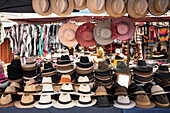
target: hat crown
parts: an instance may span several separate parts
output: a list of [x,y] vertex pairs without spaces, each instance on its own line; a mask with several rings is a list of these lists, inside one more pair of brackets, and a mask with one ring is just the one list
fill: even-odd
[[75,31],[72,29],[69,29],[65,30],[64,34],[64,38],[65,38],[69,41],[71,41],[75,39]]
[[[127,94],[127,92],[126,88],[122,86],[118,86],[115,90],[115,94],[117,92],[122,93],[123,96],[126,92]],[[120,93],[120,95],[121,95],[121,94]]]
[[61,57],[61,61],[64,60],[70,60],[70,57],[67,55],[62,55]]
[[11,92],[15,93],[16,91],[17,90],[13,87],[8,86],[5,90],[5,93]]
[[67,0],[57,0],[56,5],[56,7],[60,13],[64,13],[68,8],[68,4]]
[[99,11],[103,9],[101,8],[103,8],[105,4],[105,0],[93,0],[95,1],[94,8]]
[[28,57],[26,61],[27,64],[35,63],[35,61],[36,61],[34,57]]
[[34,85],[27,85],[24,87],[24,91],[36,91],[36,86]]
[[85,4],[85,0],[74,0],[75,4],[78,6],[83,6],[81,5]]
[[123,11],[125,7],[125,4],[123,0],[113,0],[111,6],[112,4],[112,10],[117,14],[121,14]]
[[90,31],[85,31],[82,33],[82,37],[84,40],[89,42],[90,41],[93,39],[93,33]]
[[137,66],[146,66],[146,64],[145,60],[138,60],[137,62]]
[[79,76],[78,81],[78,82],[82,83],[80,82],[89,82],[89,78],[86,76]]
[[89,63],[89,58],[86,56],[81,56],[80,61],[82,63]]
[[148,5],[148,4],[146,0],[135,0],[134,5],[134,10],[136,14],[142,15],[147,11]]
[[160,71],[164,72],[162,71],[169,72],[169,70],[168,66],[162,66],[162,65],[158,67],[158,73]]
[[168,5],[168,0],[154,0],[154,7],[156,11],[161,12],[165,11],[167,9]]
[[164,106],[169,106],[169,102],[168,98],[166,94],[161,94],[163,95],[154,95],[154,101],[159,104],[159,103],[163,105],[164,104],[166,105]]
[[153,87],[152,85],[151,92],[152,94],[161,93],[161,92],[164,93],[165,92],[162,87],[161,87],[158,85],[154,85]]
[[42,90],[43,91],[54,91],[53,88],[52,84],[44,84]]
[[105,95],[101,96],[98,96],[97,99],[98,104],[102,105],[103,104],[109,104],[109,100],[107,96]]
[[90,92],[91,90],[89,85],[85,85],[81,84],[79,87],[79,91],[84,92]]
[[71,83],[71,76],[69,75],[62,75],[60,81],[62,83]]
[[46,12],[48,11],[49,7],[49,1],[47,0],[38,0],[38,7],[40,8],[41,12],[45,13]]
[[145,104],[146,105],[150,105],[151,102],[150,101],[148,96],[146,95],[145,95],[140,94],[136,96],[136,103],[140,105]]
[[34,99],[33,95],[27,94],[23,94],[21,100],[22,103],[26,103],[24,104],[30,103],[34,101]]
[[108,63],[105,61],[100,61],[98,65],[98,69],[105,69],[109,67]]
[[44,64],[44,69],[48,69],[53,68],[52,63],[50,62]]
[[29,85],[36,83],[35,79],[31,78],[31,79],[28,80],[30,81],[26,81],[26,84]]
[[59,101],[63,102],[67,102],[71,101],[71,95],[70,97],[69,93],[61,93],[59,97]]
[[118,61],[117,64],[117,68],[127,68],[127,63],[126,65],[125,61]]
[[51,77],[43,77],[42,82],[43,83],[52,83],[52,81]]
[[13,87],[20,88],[20,85],[16,82],[12,82],[10,85],[10,87]]
[[128,96],[118,96],[117,101],[117,102],[121,103],[130,104],[130,100]]
[[105,87],[101,86],[99,86],[96,90],[96,96],[98,94],[103,95],[107,95],[107,92]]
[[112,34],[110,29],[105,27],[106,28],[102,28],[100,34],[103,39],[109,39],[111,37],[111,33]]
[[122,35],[126,34],[128,32],[129,28],[128,24],[124,22],[122,22],[118,24],[117,29],[118,33]]
[[50,103],[51,101],[51,95],[41,95],[40,98],[39,102],[42,103]]
[[17,68],[21,67],[21,63],[20,59],[13,59],[11,62],[11,66],[14,67],[12,66],[17,67],[19,67]]
[[91,97],[89,96],[87,96],[83,95],[85,96],[80,95],[79,100],[79,101],[84,102],[90,102],[91,101]]
[[66,90],[73,90],[73,88],[72,84],[63,84],[61,87],[61,89]]
[[6,95],[2,94],[0,99],[0,103],[1,105],[5,105],[11,102],[12,102],[12,98],[11,94]]

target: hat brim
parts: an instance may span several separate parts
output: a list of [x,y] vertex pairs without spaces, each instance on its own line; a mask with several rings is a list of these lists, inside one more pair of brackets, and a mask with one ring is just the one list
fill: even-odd
[[168,73],[156,72],[154,73],[162,78],[169,78],[170,72]]
[[[36,63],[32,63],[34,64],[26,64],[22,65],[22,69],[25,71],[31,71],[36,69]],[[37,66],[38,69],[40,67],[40,63],[38,63]]]
[[59,94],[64,93],[65,94],[66,93],[71,94],[75,94],[75,92],[66,92],[60,91],[58,92]]
[[113,106],[117,108],[124,109],[128,109],[132,108],[136,106],[136,103],[134,101],[130,100],[130,104],[128,105],[124,105],[118,104],[115,100]]
[[14,105],[14,102],[10,102],[9,104],[4,105],[0,104],[0,108],[10,107]]
[[152,82],[154,78],[153,79],[149,81],[145,81],[144,83],[144,81],[140,81],[136,79],[133,80],[139,83],[144,84],[145,84],[149,82]]
[[154,108],[156,106],[154,102],[151,102],[150,105],[142,105],[136,104],[136,107],[141,108]]
[[57,72],[65,74],[72,72],[72,71],[76,69],[74,67],[73,69],[67,70],[57,70]]
[[121,68],[113,68],[113,72],[114,71],[117,73],[127,73],[127,71],[128,73],[127,68],[119,69]]
[[79,96],[84,95],[91,96],[96,95],[94,94],[96,93],[92,92],[88,94],[85,94],[77,92],[75,92],[75,95],[81,95]]
[[153,95],[157,95],[166,94],[170,93],[170,92],[161,92],[152,94]]
[[92,66],[88,68],[84,68],[77,66],[76,65],[76,69],[84,71],[92,70],[90,69],[94,68],[94,65],[92,65]]
[[23,81],[23,78],[19,78],[21,79],[13,80],[9,80],[8,78],[8,80],[10,83],[15,82],[19,82]]
[[57,101],[53,106],[53,107],[61,109],[71,108],[75,106],[76,104],[73,100],[71,103],[67,104],[62,104]]
[[6,88],[8,86],[9,82],[10,81],[6,81],[6,82],[0,84],[0,88]]
[[109,80],[113,77],[108,75],[109,76],[101,76],[95,75],[95,79],[96,78],[102,81],[103,81]]
[[24,81],[25,80],[28,80],[37,78],[37,76],[31,77],[27,77],[23,76]]
[[132,68],[136,71],[143,72],[152,72],[153,71],[152,67],[141,67],[137,66],[137,67]]
[[115,92],[114,94],[115,96],[122,95],[128,95],[128,93],[126,92]]
[[52,107],[56,102],[55,100],[50,100],[53,102],[50,104],[43,105],[39,104],[39,101],[38,101],[33,105],[37,108],[44,109]]
[[53,91],[55,92],[47,93],[39,92],[38,95],[53,95],[58,94],[60,93]]
[[80,74],[87,74],[92,73],[94,69],[92,68],[89,70],[82,70],[76,69],[76,72]]
[[27,105],[21,105],[21,102],[20,104],[21,101],[17,101],[15,102],[14,103],[15,107],[20,108],[34,108],[34,103],[30,105],[25,106]]
[[96,99],[92,99],[92,103],[88,104],[80,104],[77,100],[76,102],[76,106],[81,107],[90,107],[96,104],[97,100]]
[[83,10],[87,8],[86,1],[87,0],[82,0],[85,2],[80,6],[78,6],[75,1],[75,0],[74,1],[74,8],[78,10]]
[[[74,61],[68,60],[61,60],[63,61],[58,61],[57,64],[68,64],[72,62]],[[70,65],[71,65],[72,64],[70,64]]]

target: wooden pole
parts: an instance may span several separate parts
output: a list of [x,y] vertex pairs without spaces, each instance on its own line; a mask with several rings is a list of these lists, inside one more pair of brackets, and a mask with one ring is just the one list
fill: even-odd
[[168,56],[168,61],[170,64],[170,20],[169,22],[169,43]]

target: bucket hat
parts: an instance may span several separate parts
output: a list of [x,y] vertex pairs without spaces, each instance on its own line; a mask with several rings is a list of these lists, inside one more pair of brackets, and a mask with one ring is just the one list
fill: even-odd
[[90,12],[96,14],[101,14],[105,12],[105,0],[87,0],[87,7]]
[[84,95],[80,95],[79,99],[80,100],[76,101],[76,106],[81,107],[90,107],[96,104],[97,100],[95,99],[91,99],[91,97],[86,95],[82,96]]

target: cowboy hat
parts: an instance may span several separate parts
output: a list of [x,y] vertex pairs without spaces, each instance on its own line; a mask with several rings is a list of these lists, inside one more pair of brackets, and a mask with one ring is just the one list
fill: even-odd
[[169,0],[149,0],[148,2],[149,10],[152,15],[159,16],[165,14],[168,10]]
[[112,39],[113,41],[116,37],[117,40],[124,41],[130,39],[133,35],[135,31],[135,26],[133,22],[133,20],[132,22],[129,18],[125,17],[121,17],[116,19],[112,22],[111,27],[112,35]]
[[127,8],[128,12],[129,15],[134,18],[140,18],[145,17],[148,13],[148,5],[147,0],[128,0]]
[[75,33],[78,27],[77,25],[69,22],[61,26],[58,32],[59,39],[62,44],[66,46],[71,47],[76,46],[78,43],[75,37]]
[[72,0],[51,0],[51,6],[55,14],[59,15],[60,16],[66,16],[71,14],[74,8],[74,1]]
[[126,4],[124,0],[106,0],[106,10],[109,15],[113,17],[120,17],[124,16],[127,12],[126,5],[124,4]]
[[14,105],[14,101],[13,103],[12,98],[11,94],[7,94],[6,96],[6,94],[2,94],[0,100],[0,107],[9,107]]
[[86,0],[74,0],[74,8],[78,10],[83,10],[87,8],[86,2],[88,1]]
[[50,15],[54,12],[53,11],[51,7],[51,4],[49,0],[32,0],[32,6],[35,12],[39,14],[39,15],[46,16]]
[[80,96],[78,101],[76,101],[76,106],[81,107],[89,107],[95,105],[97,101],[96,99],[91,99],[91,97],[89,96],[83,95],[85,96],[82,95]]
[[85,23],[81,25],[80,25],[76,31],[76,39],[79,44],[84,47],[89,47],[93,46],[97,43],[94,38],[93,35],[93,30],[95,26],[95,24],[91,23]]
[[105,12],[105,1],[107,0],[87,0],[87,7],[90,12],[96,14],[101,14]]
[[115,40],[112,40],[112,34],[110,29],[111,23],[110,21],[106,21],[104,22],[100,22],[94,27],[93,34],[94,38],[98,44],[99,43],[101,45],[106,45],[111,43]]

